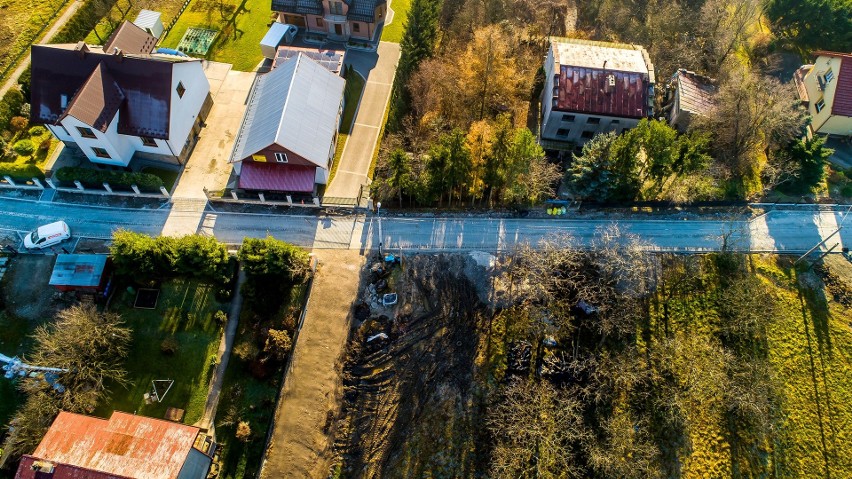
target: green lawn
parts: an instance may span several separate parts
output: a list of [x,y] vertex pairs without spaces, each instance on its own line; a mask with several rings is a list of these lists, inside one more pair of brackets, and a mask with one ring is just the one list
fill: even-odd
[[[162,284],[155,310],[133,308],[135,293],[124,291],[117,292],[110,307],[111,311],[119,313],[133,331],[133,342],[125,365],[131,384],[125,388],[113,385],[111,401],[95,410],[95,416],[108,417],[115,410],[131,412],[162,419],[167,407],[175,407],[187,411],[183,423],[192,424],[202,416],[213,368],[211,359],[215,358],[221,340],[222,328],[213,318],[214,312],[225,308],[214,300],[215,287],[195,280],[175,279]],[[152,389],[151,381],[157,379],[174,379],[175,383],[162,402],[146,405],[142,395]],[[171,355],[161,352],[161,343],[168,337],[174,337],[180,345],[178,351]]]
[[328,183],[330,184],[336,173],[346,143],[350,134],[359,102],[365,86],[365,79],[359,74],[353,70],[346,75],[345,100],[345,104],[342,118],[332,167]]
[[211,8],[215,3],[202,0],[193,0],[172,29],[161,43],[163,47],[176,48],[187,29],[191,27],[198,27],[219,30],[219,34],[207,55],[206,59],[232,64],[235,70],[244,71],[252,71],[263,59],[259,44],[266,32],[271,19],[271,2],[267,0],[223,0],[224,9]]
[[110,11],[110,15],[115,21],[111,23],[102,19],[96,26],[94,30],[86,37],[85,42],[92,44],[102,44],[109,36],[113,32],[112,25],[115,24],[120,24],[120,20],[133,21],[143,8],[161,13],[161,20],[164,27],[168,27],[168,25],[178,13],[183,2],[179,0],[147,0],[144,2],[140,2],[133,0],[118,0]]
[[398,43],[401,42],[404,30],[404,24],[410,8],[411,0],[393,0],[389,3],[389,7],[394,13],[392,21],[389,25],[385,25],[382,33],[381,40],[385,41]]
[[[217,437],[222,453],[222,469],[219,477],[223,479],[235,479],[252,478],[256,476],[263,456],[266,439],[275,411],[275,400],[280,387],[283,371],[283,363],[272,361],[274,368],[264,367],[268,375],[263,379],[259,379],[253,371],[252,363],[241,359],[236,355],[231,355],[223,388],[231,394],[223,395],[217,411],[215,422]],[[250,304],[245,304],[241,317],[235,345],[247,341],[257,343],[257,330],[265,328],[289,329],[282,320],[290,308],[302,308],[307,287],[303,285],[291,289],[288,300],[271,320],[257,324],[252,322],[256,315]],[[240,421],[248,421],[252,432],[251,440],[244,443],[235,439],[236,424]]]
[[[68,0],[7,0],[0,3],[2,7],[0,15],[0,74],[17,59],[19,54],[26,52],[31,44],[35,41],[55,16],[69,4]],[[8,75],[2,75],[0,79],[5,80]]]
[[168,191],[171,191],[176,181],[180,171],[169,170],[160,168],[150,167],[146,167],[141,170],[142,173],[146,173],[154,175],[158,177],[162,180],[165,187]]

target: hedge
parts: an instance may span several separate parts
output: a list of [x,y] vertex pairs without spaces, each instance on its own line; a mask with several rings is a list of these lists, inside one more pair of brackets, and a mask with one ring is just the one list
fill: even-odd
[[113,242],[110,248],[116,272],[120,275],[140,281],[153,280],[178,276],[187,276],[199,278],[214,282],[218,285],[225,285],[230,281],[233,271],[230,257],[225,244],[218,242],[215,238],[196,235],[190,235],[179,237],[162,236],[154,237],[125,230],[119,230],[113,234]]
[[141,189],[157,191],[163,184],[162,180],[158,177],[154,175],[145,173],[134,173],[104,170],[97,170],[79,167],[64,167],[56,171],[55,178],[63,182],[72,182],[76,180],[85,185],[100,187],[104,182],[108,183],[112,186],[130,186],[135,184]]
[[44,179],[44,173],[39,168],[34,165],[30,164],[0,163],[0,177],[9,176],[14,179],[23,180],[30,180],[33,178]]

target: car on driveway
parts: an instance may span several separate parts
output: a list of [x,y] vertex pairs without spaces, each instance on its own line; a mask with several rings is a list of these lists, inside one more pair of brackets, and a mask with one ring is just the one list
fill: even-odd
[[41,249],[55,245],[71,237],[70,229],[64,221],[58,221],[40,227],[25,236],[24,241],[25,248],[30,249]]

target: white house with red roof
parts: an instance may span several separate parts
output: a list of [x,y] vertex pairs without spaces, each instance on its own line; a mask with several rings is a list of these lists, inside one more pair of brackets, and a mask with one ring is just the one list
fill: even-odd
[[823,51],[818,51],[814,64],[801,66],[794,74],[794,78],[800,99],[807,108],[812,120],[809,126],[810,134],[817,133],[840,137],[852,137],[852,54]]
[[644,48],[636,45],[553,37],[545,62],[546,80],[542,95],[542,111],[540,134],[543,146],[548,149],[565,149],[578,148],[597,134],[610,131],[618,133],[635,126],[640,120],[653,115],[655,77],[654,68]]

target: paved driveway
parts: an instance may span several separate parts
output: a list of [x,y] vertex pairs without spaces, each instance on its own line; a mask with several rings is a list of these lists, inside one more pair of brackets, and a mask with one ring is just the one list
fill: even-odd
[[379,135],[385,111],[389,103],[392,85],[400,55],[400,47],[397,43],[380,42],[377,52],[367,52],[349,51],[346,55],[346,64],[351,65],[367,80],[360,104],[355,117],[352,131],[345,146],[336,175],[326,191],[325,197],[350,198],[357,197],[361,186],[367,182],[367,177],[374,152],[378,145]]

